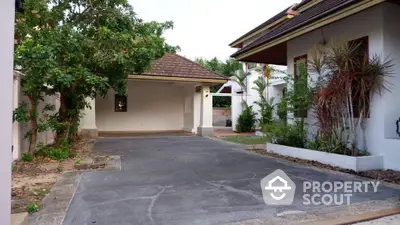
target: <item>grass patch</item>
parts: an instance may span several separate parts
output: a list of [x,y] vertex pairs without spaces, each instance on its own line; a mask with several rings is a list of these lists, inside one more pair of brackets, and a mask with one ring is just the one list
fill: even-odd
[[42,198],[50,192],[50,188],[36,188],[38,189],[34,189],[30,191],[30,195],[32,196],[36,196]]
[[265,137],[253,136],[230,136],[232,137],[227,137],[223,139],[226,141],[242,144],[251,145],[261,144],[265,144],[267,141]]

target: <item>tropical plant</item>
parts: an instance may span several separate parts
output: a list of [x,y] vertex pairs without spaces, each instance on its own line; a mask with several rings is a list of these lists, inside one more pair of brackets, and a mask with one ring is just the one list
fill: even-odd
[[242,113],[239,115],[238,120],[236,126],[236,130],[239,132],[253,132],[255,129],[256,118],[256,114],[253,111],[252,106],[248,106],[245,102],[244,107]]
[[325,139],[333,136],[337,130],[346,130],[349,134],[348,139],[340,135],[336,137],[343,142],[345,146],[344,151],[348,148],[352,150],[352,155],[358,155],[359,137],[358,129],[361,128],[363,135],[362,151],[366,151],[365,128],[365,123],[370,113],[369,109],[371,96],[375,94],[381,95],[385,91],[389,91],[390,85],[386,78],[393,73],[393,65],[391,60],[386,59],[382,60],[378,55],[373,55],[370,59],[364,50],[360,50],[360,43],[350,43],[341,41],[333,40],[328,49],[320,47],[316,47],[310,63],[312,71],[319,75],[316,85],[318,89],[314,98],[315,109],[320,131],[320,135]]
[[[251,73],[247,72],[242,71],[244,70],[239,70],[238,72],[233,75],[232,80],[238,84],[241,88],[242,91],[241,94],[242,101],[247,104],[247,80]],[[243,98],[243,94],[245,93],[246,98],[244,100]]]
[[273,121],[273,110],[275,106],[274,103],[275,98],[273,98],[267,99],[264,94],[268,85],[268,83],[264,77],[265,76],[259,76],[255,82],[254,81],[255,87],[252,89],[256,90],[259,96],[259,100],[255,102],[259,107],[260,108],[259,113],[260,117],[258,121],[261,128],[266,124],[271,124]]
[[287,121],[287,116],[288,112],[287,101],[285,97],[283,98],[282,98],[280,102],[276,104],[277,108],[276,112],[281,122],[286,123]]

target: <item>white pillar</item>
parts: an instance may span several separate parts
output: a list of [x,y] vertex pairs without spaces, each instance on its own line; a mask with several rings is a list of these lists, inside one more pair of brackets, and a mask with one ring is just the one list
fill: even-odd
[[92,107],[85,107],[82,117],[80,121],[80,126],[81,130],[80,133],[85,136],[92,137],[97,137],[98,135],[98,133],[96,123],[95,103],[95,98],[87,98],[86,100],[90,105]]
[[14,30],[15,0],[2,0],[0,3],[0,30],[2,33],[0,36],[0,72],[1,76],[0,89],[2,93],[0,96],[0,103],[1,107],[0,114],[0,122],[1,126],[0,131],[0,181],[0,218],[1,224],[11,224],[11,169],[12,155],[11,151],[12,141],[12,118],[13,104],[12,99],[13,89],[13,76]]
[[[14,120],[13,125],[12,131],[13,145],[13,159],[15,160],[20,158],[21,154],[21,149],[20,145],[22,137],[21,139],[20,134],[21,134],[20,127],[20,123]],[[13,110],[14,110],[19,107],[20,99],[20,79],[19,74],[15,74],[13,82]]]
[[201,104],[200,121],[200,125],[198,128],[198,134],[202,136],[212,136],[213,134],[213,127],[212,123],[213,119],[212,108],[212,95],[210,91],[210,87],[208,86],[202,86],[201,91]]

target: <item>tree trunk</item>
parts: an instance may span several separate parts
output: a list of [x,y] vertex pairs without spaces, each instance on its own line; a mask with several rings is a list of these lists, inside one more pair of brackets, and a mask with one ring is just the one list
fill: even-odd
[[69,109],[68,105],[68,101],[66,96],[62,94],[60,94],[60,106],[58,114],[58,122],[62,123],[63,125],[63,129],[59,130],[56,132],[55,145],[57,146],[61,146],[68,138],[69,129],[70,125],[70,119],[68,113],[68,109]]
[[33,98],[29,98],[31,103],[31,107],[29,111],[30,123],[30,130],[31,134],[29,138],[29,147],[28,151],[31,153],[34,153],[36,149],[37,136],[38,132],[37,113],[37,102]]

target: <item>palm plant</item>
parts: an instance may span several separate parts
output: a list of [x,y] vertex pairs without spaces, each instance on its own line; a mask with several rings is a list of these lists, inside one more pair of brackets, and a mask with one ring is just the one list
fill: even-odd
[[273,98],[269,99],[264,96],[264,94],[268,86],[268,83],[264,77],[265,76],[261,76],[255,81],[254,82],[255,86],[253,89],[257,91],[260,97],[260,100],[255,102],[260,108],[260,112],[259,110],[260,116],[259,123],[260,127],[262,127],[267,124],[271,124],[273,121],[273,110],[275,106],[273,102],[275,98]]
[[318,47],[312,57],[310,64],[312,71],[319,75],[317,84],[318,90],[314,100],[316,115],[320,128],[320,132],[323,137],[330,137],[335,131],[346,129],[350,135],[343,135],[348,138],[341,137],[343,142],[346,142],[346,146],[351,148],[353,156],[357,154],[358,128],[361,128],[363,132],[363,144],[362,149],[365,150],[366,146],[366,142],[364,133],[365,123],[370,114],[369,109],[371,96],[375,94],[381,95],[385,91],[389,91],[390,84],[386,79],[391,75],[393,67],[392,61],[387,59],[381,60],[380,56],[374,55],[369,59],[364,52],[360,52],[360,44],[355,44],[333,40],[328,49]]
[[242,102],[243,100],[243,93],[246,92],[246,97],[245,101],[247,104],[247,78],[252,74],[248,72],[244,72],[243,69],[239,69],[241,70],[235,71],[237,72],[233,74],[232,79],[235,82],[241,87],[242,91],[241,96],[242,94]]

